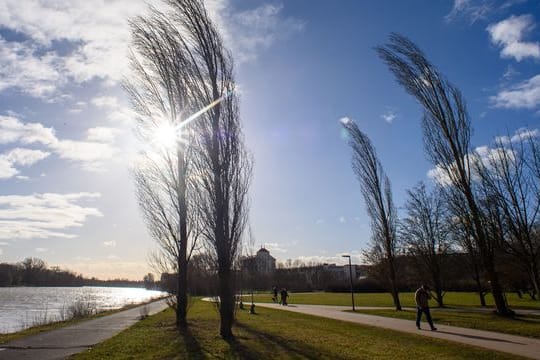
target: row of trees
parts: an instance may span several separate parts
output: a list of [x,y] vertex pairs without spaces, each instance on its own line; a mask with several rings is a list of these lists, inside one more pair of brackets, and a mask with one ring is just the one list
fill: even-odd
[[350,120],[342,123],[350,135],[350,144],[353,150],[353,168],[359,180],[372,224],[372,246],[366,257],[373,263],[380,265],[393,296],[396,309],[401,309],[397,292],[397,281],[394,263],[399,250],[406,250],[421,262],[428,281],[434,286],[439,304],[443,304],[443,258],[452,251],[459,251],[467,254],[482,302],[486,287],[482,280],[486,278],[499,314],[506,315],[513,314],[505,300],[501,283],[501,273],[506,259],[513,258],[525,275],[535,294],[539,292],[540,241],[538,212],[540,208],[540,144],[530,132],[523,131],[512,137],[498,137],[493,148],[471,148],[470,141],[472,129],[465,103],[459,90],[445,79],[427,59],[419,48],[405,37],[393,33],[388,44],[377,48],[378,53],[407,92],[417,99],[424,111],[422,123],[425,152],[436,168],[438,182],[430,192],[423,183],[409,191],[404,220],[398,221],[390,187],[390,182],[384,173],[373,146],[366,135]]
[[69,270],[65,270],[55,266],[49,267],[45,261],[39,258],[29,257],[22,261],[14,264],[6,263],[0,263],[0,287],[17,286],[119,286],[136,287],[143,286],[143,282],[139,281],[132,281],[124,279],[102,280],[94,278],[86,278],[81,275]]
[[140,206],[149,229],[160,248],[152,255],[152,261],[160,273],[177,273],[176,322],[180,330],[187,327],[186,313],[188,304],[189,272],[188,264],[192,253],[203,252],[208,259],[211,267],[217,272],[221,337],[231,338],[234,315],[234,267],[240,253],[243,233],[247,220],[247,192],[251,177],[252,161],[244,145],[235,86],[233,60],[215,25],[210,19],[202,0],[164,0],[163,4],[168,10],[161,11],[151,7],[147,15],[132,19],[130,23],[133,36],[131,62],[133,75],[124,83],[138,120],[138,133],[147,147],[143,152],[143,159],[133,172]]

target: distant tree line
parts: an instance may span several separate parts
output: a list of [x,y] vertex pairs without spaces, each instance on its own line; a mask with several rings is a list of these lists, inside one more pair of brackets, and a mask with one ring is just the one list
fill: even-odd
[[50,267],[41,259],[33,257],[28,257],[22,261],[14,264],[6,263],[0,263],[0,287],[19,286],[94,286],[129,287],[142,287],[145,285],[144,281],[132,281],[124,279],[101,280],[94,277],[90,278],[85,278],[80,274],[54,266]]

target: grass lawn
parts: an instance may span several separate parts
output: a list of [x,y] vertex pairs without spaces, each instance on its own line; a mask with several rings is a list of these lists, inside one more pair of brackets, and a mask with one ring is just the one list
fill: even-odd
[[189,310],[189,332],[182,334],[176,331],[174,325],[174,312],[169,309],[139,322],[129,329],[88,351],[73,357],[73,359],[280,359],[429,359],[510,359],[518,357],[424,337],[300,314],[261,308],[257,308],[257,315],[250,315],[247,310],[238,311],[238,320],[234,329],[236,339],[228,343],[218,336],[218,315],[214,304],[197,300]]
[[[288,302],[292,304],[337,305],[347,306],[351,305],[351,298],[350,293],[335,293],[314,292],[310,293],[291,293]],[[445,306],[452,307],[480,307],[479,298],[477,294],[469,292],[447,292],[444,298]],[[391,295],[388,293],[355,293],[355,302],[357,306],[379,306],[383,307],[388,306],[393,306]],[[540,301],[531,300],[528,296],[521,299],[514,293],[507,293],[507,300],[511,307],[518,309],[540,309]],[[402,306],[409,307],[414,307],[414,293],[400,293],[400,298]],[[256,302],[272,302],[270,291],[266,294],[255,294],[254,298]],[[486,301],[488,306],[493,306],[494,302],[491,294],[487,294]],[[245,300],[250,301],[252,296],[246,295]]]
[[[537,338],[540,338],[540,316],[529,315],[525,316],[517,316],[513,318],[506,318],[490,313],[473,313],[455,312],[435,309],[431,311],[432,317],[435,325],[440,324],[470,328],[485,330]],[[357,310],[357,312],[374,315],[406,319],[413,321],[416,319],[416,312],[407,310],[400,311],[390,310]],[[425,328],[429,327],[425,321],[425,317],[422,317],[422,324]]]

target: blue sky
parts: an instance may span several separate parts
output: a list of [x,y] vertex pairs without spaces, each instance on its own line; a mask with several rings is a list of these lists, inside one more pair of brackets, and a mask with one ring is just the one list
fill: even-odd
[[[356,263],[371,234],[359,187],[350,166],[350,152],[338,119],[350,116],[371,138],[392,183],[396,206],[404,204],[406,191],[420,181],[434,181],[434,165],[427,162],[423,152],[420,124],[421,108],[397,85],[372,48],[385,42],[390,32],[398,32],[414,40],[447,77],[464,92],[474,129],[473,146],[488,150],[497,136],[538,136],[540,113],[540,3],[536,1],[449,0],[445,1],[270,1],[214,0],[205,2],[236,59],[237,79],[241,93],[241,110],[247,144],[255,157],[254,178],[251,190],[251,226],[257,248],[264,244],[278,260],[301,258],[305,261],[342,262],[341,253],[352,253]],[[145,3],[131,0],[91,1],[1,0],[0,9],[0,261],[18,261],[27,256],[40,256],[50,264],[69,268],[89,276],[141,278],[148,269],[146,255],[155,246],[146,231],[135,200],[129,168],[136,157],[137,144],[132,132],[133,122],[119,81],[129,73],[125,56],[129,39],[126,18],[145,12]]]

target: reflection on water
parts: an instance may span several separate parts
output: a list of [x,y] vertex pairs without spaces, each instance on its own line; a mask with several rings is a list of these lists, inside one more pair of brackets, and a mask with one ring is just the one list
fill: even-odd
[[122,308],[125,304],[140,303],[166,294],[159,291],[148,290],[141,288],[88,287],[14,287],[12,288],[0,288],[0,333],[7,333],[21,330],[44,320],[53,321],[61,319],[62,315],[68,307],[76,302],[81,301],[93,304],[99,311]]

